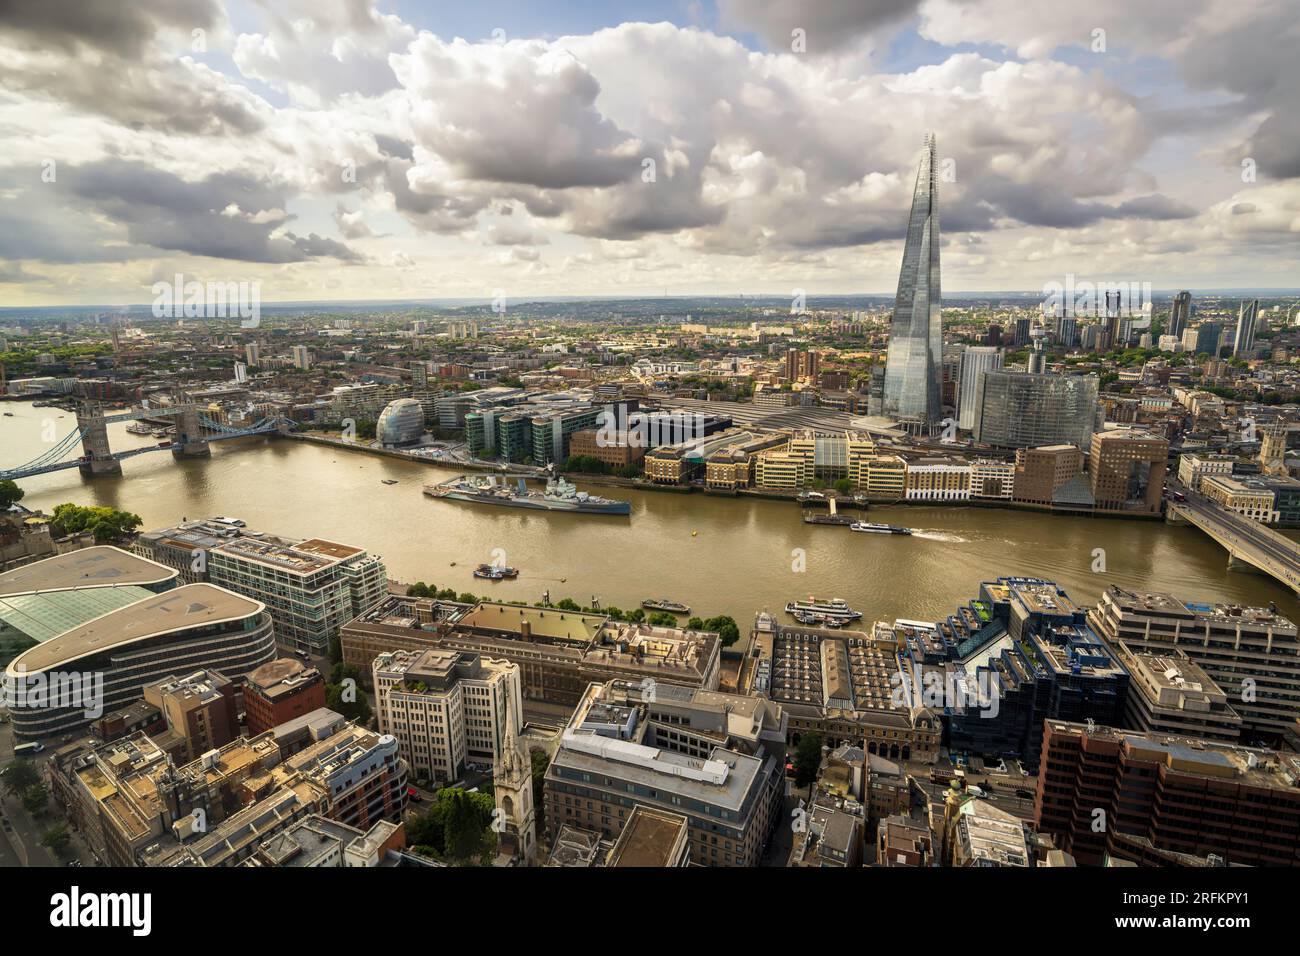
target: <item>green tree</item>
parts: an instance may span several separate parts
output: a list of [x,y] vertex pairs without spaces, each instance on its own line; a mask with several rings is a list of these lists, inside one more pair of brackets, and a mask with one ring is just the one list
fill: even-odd
[[653,626],[668,627],[676,627],[677,623],[676,617],[672,613],[659,611],[651,613],[647,619],[647,623]]
[[627,613],[627,620],[632,623],[639,624],[643,622],[646,616],[643,608],[637,608]]
[[707,619],[704,623],[704,630],[714,631],[720,634],[722,646],[729,647],[737,642],[740,637],[739,629],[734,619],[726,614]]
[[848,478],[841,478],[834,483],[834,487],[837,493],[844,495],[848,495],[852,493],[855,487],[852,481]]
[[24,759],[17,759],[7,764],[0,776],[0,780],[3,784],[5,790],[12,795],[19,794],[40,782],[40,776],[31,761]]
[[558,609],[568,611],[577,612],[581,610],[580,606],[576,602],[569,598],[564,598],[559,601],[555,605]]
[[478,597],[470,592],[462,592],[456,599],[461,603],[474,604],[478,603]]
[[327,684],[327,706],[349,720],[364,723],[369,720],[372,713],[366,693],[360,688],[359,683],[348,684],[340,683]]
[[37,783],[25,789],[22,793],[21,801],[24,807],[28,812],[34,815],[42,815],[47,808],[49,796],[48,788],[42,783]]
[[60,537],[89,531],[98,544],[121,540],[137,530],[143,521],[138,515],[105,506],[81,506],[71,503],[64,503],[54,507],[50,524],[56,536]]
[[688,619],[687,628],[691,630],[704,630],[704,623],[703,619],[697,616],[693,616]]
[[822,756],[823,736],[818,732],[812,732],[802,736],[796,750],[795,764],[795,782],[797,786],[807,786],[816,780],[821,764]]
[[0,511],[6,510],[11,506],[19,502],[24,497],[25,493],[13,480],[4,480],[0,482]]
[[329,659],[336,667],[342,663],[341,634],[337,634],[330,640],[329,653]]
[[430,596],[430,587],[422,581],[409,585],[406,592],[407,596],[426,598]]
[[61,856],[69,846],[71,835],[70,828],[66,822],[60,822],[54,824],[44,832],[40,843],[54,853]]

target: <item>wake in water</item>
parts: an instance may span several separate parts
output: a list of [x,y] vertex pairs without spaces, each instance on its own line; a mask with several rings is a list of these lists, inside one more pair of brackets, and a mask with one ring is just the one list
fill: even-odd
[[952,532],[935,529],[913,529],[913,537],[923,538],[923,539],[957,544],[966,543],[970,543],[970,539]]

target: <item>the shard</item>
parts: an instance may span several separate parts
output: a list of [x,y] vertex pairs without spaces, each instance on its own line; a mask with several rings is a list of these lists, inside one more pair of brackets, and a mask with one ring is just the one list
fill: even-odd
[[930,134],[926,139],[916,181],[891,326],[883,396],[885,413],[905,424],[927,426],[937,424],[943,417],[941,397],[942,340],[940,269],[940,240],[937,205],[935,139]]

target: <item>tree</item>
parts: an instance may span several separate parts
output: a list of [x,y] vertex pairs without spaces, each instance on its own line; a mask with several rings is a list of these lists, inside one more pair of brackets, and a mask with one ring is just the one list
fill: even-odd
[[0,511],[6,510],[12,505],[17,503],[24,497],[25,493],[14,481],[10,480],[0,481]]
[[478,597],[470,592],[462,592],[457,599],[460,603],[470,604],[474,604],[478,603]]
[[561,610],[576,612],[581,611],[580,607],[576,602],[569,598],[564,598],[556,603],[556,607]]
[[0,774],[0,780],[3,784],[5,790],[12,795],[19,794],[40,782],[40,776],[31,762],[24,759],[18,759],[9,763]]
[[848,478],[841,478],[834,483],[834,487],[837,493],[843,495],[847,495],[851,494],[854,488],[853,482]]
[[723,647],[729,647],[738,641],[740,636],[739,628],[732,617],[725,615],[721,615],[707,619],[704,623],[704,629],[719,633]]
[[537,830],[541,832],[544,828],[544,785],[546,772],[549,767],[550,759],[546,751],[540,747],[530,749],[531,775],[533,790],[533,801],[535,809]]
[[807,786],[816,780],[821,764],[822,756],[823,736],[817,732],[812,732],[802,736],[796,750],[795,765],[795,782],[797,786]]
[[676,627],[677,622],[676,618],[673,614],[661,611],[650,614],[646,622],[652,626],[667,627]]
[[639,624],[645,620],[645,611],[641,608],[637,608],[627,613],[627,620],[632,623]]
[[49,793],[48,788],[42,783],[37,783],[25,789],[22,793],[21,801],[24,807],[30,814],[37,815],[44,813],[47,808]]
[[370,717],[372,713],[366,693],[355,683],[347,685],[340,683],[327,684],[327,706],[349,720],[364,724]]
[[697,616],[691,616],[687,623],[687,628],[691,630],[704,630],[704,623],[703,619]]
[[47,829],[42,836],[41,843],[57,855],[62,855],[66,850],[70,842],[71,833],[67,823],[59,822]]
[[51,520],[51,526],[57,538],[89,531],[98,544],[121,540],[135,531],[142,523],[142,519],[136,514],[105,506],[81,506],[71,503],[63,503],[54,508]]
[[421,581],[408,586],[406,594],[408,596],[424,598],[431,596],[430,587]]

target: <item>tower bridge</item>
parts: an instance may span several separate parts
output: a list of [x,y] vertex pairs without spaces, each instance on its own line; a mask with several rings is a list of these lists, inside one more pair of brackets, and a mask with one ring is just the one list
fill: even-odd
[[[121,474],[121,460],[152,452],[170,451],[175,459],[209,457],[211,442],[262,434],[284,434],[293,426],[289,420],[281,417],[267,417],[243,427],[220,424],[204,414],[198,404],[185,402],[164,406],[154,406],[105,415],[96,404],[84,404],[76,413],[76,430],[60,439],[47,451],[30,462],[12,469],[0,470],[0,480],[15,480],[76,467],[87,477]],[[175,419],[175,438],[150,446],[114,452],[110,446],[107,426],[112,423],[159,418]],[[83,454],[73,458],[79,444]]]

